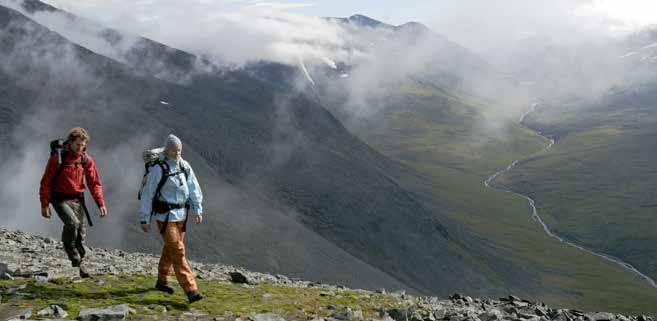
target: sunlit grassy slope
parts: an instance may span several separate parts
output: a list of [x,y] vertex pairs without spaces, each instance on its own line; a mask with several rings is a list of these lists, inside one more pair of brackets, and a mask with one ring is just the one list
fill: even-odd
[[6,312],[11,316],[11,311],[4,311],[12,307],[16,310],[31,308],[34,314],[50,304],[65,306],[69,317],[75,317],[82,308],[103,308],[114,305],[127,304],[135,311],[128,320],[168,320],[180,317],[183,313],[191,311],[208,315],[222,316],[231,315],[235,317],[252,313],[275,313],[289,319],[305,319],[308,315],[326,317],[337,310],[326,309],[330,304],[336,307],[345,306],[362,311],[364,317],[372,318],[378,315],[380,309],[403,308],[408,304],[392,296],[358,290],[341,289],[328,291],[320,288],[298,288],[271,284],[245,285],[231,283],[227,281],[199,280],[199,285],[205,296],[204,300],[189,305],[184,294],[180,293],[168,295],[153,289],[156,278],[137,275],[116,276],[112,275],[100,275],[84,280],[68,278],[53,279],[45,283],[39,283],[29,279],[0,280],[0,291],[25,286],[20,292],[21,296],[7,296],[0,305],[0,317]]
[[529,124],[557,137],[557,143],[549,154],[537,158],[499,181],[514,189],[527,191],[537,200],[537,204],[545,220],[557,233],[577,242],[623,259],[651,277],[657,278],[657,214],[657,120],[657,99],[654,91],[645,90],[631,93],[624,92],[608,96],[596,102],[576,101],[546,105],[529,119]]
[[[527,201],[519,196],[483,187],[485,178],[517,159],[545,157],[541,152],[548,143],[547,139],[517,124],[515,117],[490,123],[489,107],[428,89],[406,91],[394,99],[387,109],[365,125],[351,128],[362,139],[388,156],[416,169],[431,181],[430,187],[416,185],[411,179],[405,183],[409,189],[427,197],[438,196],[448,201],[452,217],[463,223],[475,233],[490,241],[492,248],[509,257],[513,263],[539,275],[541,287],[537,299],[548,303],[590,310],[608,310],[628,312],[657,312],[657,291],[638,277],[609,262],[566,245],[549,237],[532,219]],[[567,193],[561,184],[546,187],[556,196],[553,200],[556,207],[558,197]],[[542,178],[555,180],[556,176],[548,168],[537,168],[535,173],[541,173]]]

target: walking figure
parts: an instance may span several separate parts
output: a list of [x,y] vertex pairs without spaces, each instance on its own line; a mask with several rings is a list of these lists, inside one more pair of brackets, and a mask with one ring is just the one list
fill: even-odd
[[195,213],[194,219],[196,224],[200,224],[202,220],[202,191],[190,165],[181,157],[182,149],[182,141],[174,135],[168,135],[163,148],[148,151],[143,154],[146,162],[146,172],[139,195],[140,203],[140,221],[143,232],[149,232],[150,218],[155,217],[158,228],[163,238],[164,244],[158,267],[158,279],[154,288],[170,294],[174,293],[174,288],[169,285],[169,275],[174,272],[179,283],[186,294],[190,303],[200,300],[204,297],[200,293],[185,256],[185,248],[184,239],[189,209]]
[[79,273],[81,277],[85,278],[90,276],[84,265],[84,259],[86,255],[84,244],[86,233],[85,215],[89,226],[93,225],[84,199],[85,181],[96,204],[99,208],[101,219],[108,214],[103,195],[103,190],[95,163],[86,150],[90,137],[85,129],[78,127],[69,130],[66,141],[56,140],[51,143],[51,155],[48,161],[40,183],[40,191],[41,215],[49,220],[51,216],[50,203],[64,224],[62,235],[63,247],[73,267],[79,267]]

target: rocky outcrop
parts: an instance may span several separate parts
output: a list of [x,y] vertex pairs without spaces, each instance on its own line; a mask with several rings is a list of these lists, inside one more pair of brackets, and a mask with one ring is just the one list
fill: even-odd
[[[365,317],[360,307],[339,305],[343,298],[340,292],[344,287],[291,279],[284,276],[252,272],[229,266],[189,262],[199,278],[227,281],[244,286],[253,286],[264,282],[298,288],[321,288],[317,294],[321,298],[335,299],[335,304],[326,305],[327,316],[323,318],[313,314],[304,314],[306,320],[319,321],[348,321],[369,320],[402,321],[466,321],[496,321],[500,320],[527,321],[655,321],[651,316],[628,316],[603,312],[589,313],[577,310],[551,308],[542,303],[533,302],[513,296],[497,299],[482,299],[456,294],[447,299],[411,296],[402,291],[387,294],[384,289],[375,293],[361,290],[360,295],[369,300],[375,295],[385,295],[400,308],[379,307],[377,318]],[[45,282],[54,277],[76,277],[77,270],[71,267],[62,250],[61,243],[51,239],[15,231],[0,230],[0,266],[10,278],[28,277],[34,279],[34,283]],[[158,257],[149,254],[90,248],[87,266],[92,274],[115,275],[128,274],[155,275]],[[0,304],[0,316],[10,320],[38,318],[64,319],[71,316],[65,305],[51,304],[39,311]],[[126,320],[126,318],[140,320],[138,312],[127,304],[122,304],[103,308],[81,308],[76,316],[77,320]],[[181,320],[263,321],[286,321],[284,317],[272,312],[235,315],[230,313],[219,316],[212,316],[200,310],[188,310],[177,316]],[[34,294],[26,293],[29,288],[22,286],[0,288],[0,294],[4,297],[17,297],[34,298]],[[162,305],[142,309],[166,315],[168,309]]]
[[[77,268],[71,267],[70,262],[65,256],[61,242],[45,237],[32,235],[18,231],[0,230],[0,279],[4,272],[5,278],[14,277],[26,277],[45,278],[44,280],[55,277],[75,277],[79,273]],[[159,256],[143,253],[133,253],[120,250],[111,250],[96,248],[88,248],[84,264],[85,268],[92,274],[141,274],[156,275]],[[274,275],[252,272],[240,268],[217,264],[206,264],[198,262],[189,261],[194,273],[200,279],[223,280],[254,285],[263,282],[293,286],[297,287],[320,286],[330,288],[333,286],[292,279],[282,275]]]

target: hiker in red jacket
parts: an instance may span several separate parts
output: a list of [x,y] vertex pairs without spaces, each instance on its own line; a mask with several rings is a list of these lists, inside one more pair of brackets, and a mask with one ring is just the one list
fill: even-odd
[[104,218],[107,214],[107,209],[103,198],[102,187],[94,161],[86,152],[86,146],[89,140],[89,135],[85,129],[77,127],[70,130],[67,139],[62,145],[61,153],[53,153],[49,159],[40,183],[40,191],[41,215],[49,219],[52,215],[48,204],[51,204],[64,224],[62,235],[63,246],[71,262],[73,267],[79,267],[80,277],[90,277],[82,263],[86,252],[83,244],[86,232],[85,223],[85,214],[89,225],[93,225],[84,202],[85,180],[96,203],[100,210],[100,216]]

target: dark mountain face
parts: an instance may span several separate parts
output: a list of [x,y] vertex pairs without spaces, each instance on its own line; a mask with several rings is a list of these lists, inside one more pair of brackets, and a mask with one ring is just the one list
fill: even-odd
[[[405,287],[402,283],[341,249],[293,219],[293,209],[272,202],[258,187],[238,188],[225,182],[245,177],[248,169],[264,168],[272,151],[266,149],[264,141],[273,140],[273,119],[268,126],[266,120],[275,116],[251,117],[252,111],[240,111],[221,104],[212,104],[195,91],[150,78],[143,78],[133,69],[92,53],[41,27],[15,12],[2,8],[2,68],[0,74],[4,84],[0,101],[2,109],[5,147],[20,148],[28,139],[45,142],[75,125],[85,125],[92,134],[91,152],[100,167],[112,216],[92,229],[90,236],[92,243],[154,251],[159,247],[156,235],[149,238],[137,234],[135,192],[142,165],[139,160],[140,150],[158,145],[160,137],[173,130],[185,141],[185,156],[193,165],[203,185],[206,198],[207,223],[188,235],[191,256],[208,260],[250,266],[257,269],[278,272],[289,271],[295,275],[358,284],[365,287],[387,286],[391,288]],[[31,133],[19,128],[36,121],[43,131]],[[246,75],[233,74],[224,76],[227,84]],[[47,153],[45,149],[41,162],[31,170],[41,172]],[[233,137],[218,144],[213,139],[224,135]],[[36,195],[31,195],[24,202],[36,202]],[[46,145],[35,143],[27,148],[36,149]],[[358,277],[361,273],[373,276],[370,280]],[[189,117],[197,110],[206,110],[196,117]],[[353,270],[340,269],[341,265],[354,266]],[[234,101],[249,99],[237,96]],[[11,201],[3,197],[4,205]],[[271,169],[258,173],[263,176]]]
[[[448,219],[439,201],[420,200],[397,182],[402,178],[415,176],[414,172],[386,158],[347,132],[338,120],[318,104],[279,81],[294,76],[294,69],[276,64],[263,63],[240,70],[192,69],[192,62],[201,61],[193,55],[142,39],[122,63],[96,54],[46,29],[14,11],[0,7],[1,79],[5,85],[0,92],[1,130],[11,135],[2,144],[20,148],[26,134],[35,143],[28,148],[38,148],[73,125],[82,125],[92,132],[91,151],[99,164],[112,214],[111,218],[95,227],[90,236],[92,243],[153,251],[159,247],[156,234],[146,238],[137,231],[135,194],[142,171],[140,151],[160,144],[158,140],[170,131],[179,135],[185,144],[185,156],[194,167],[204,188],[207,224],[192,228],[188,244],[190,256],[325,281],[345,282],[354,286],[399,288],[406,287],[427,293],[445,294],[466,289],[479,293],[499,293],[483,271],[488,271],[491,264],[504,265],[481,253],[485,242],[469,235]],[[147,61],[164,62],[186,81],[168,81],[148,66]],[[117,41],[122,35],[108,30],[104,35],[108,41]],[[20,135],[15,132],[29,123],[36,130]],[[479,267],[479,254],[491,260],[488,267]],[[41,171],[40,163],[32,170]],[[461,278],[452,277],[457,270]],[[12,162],[24,161],[17,156]]]

